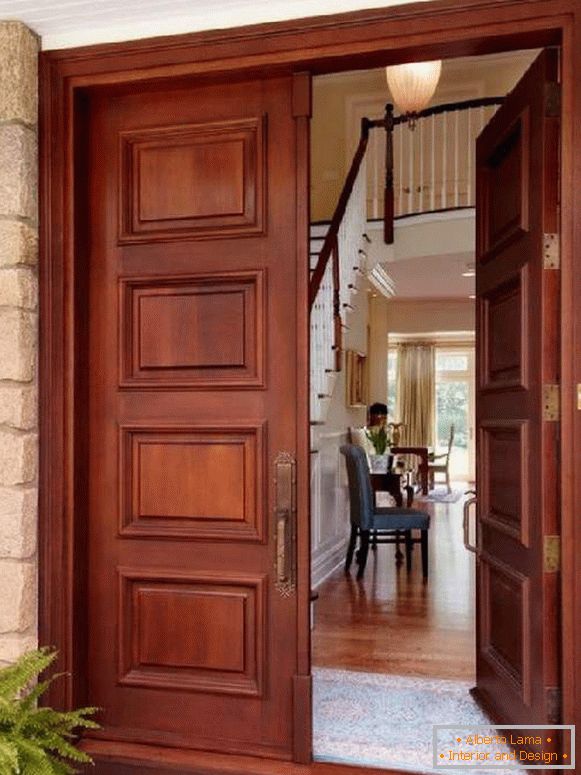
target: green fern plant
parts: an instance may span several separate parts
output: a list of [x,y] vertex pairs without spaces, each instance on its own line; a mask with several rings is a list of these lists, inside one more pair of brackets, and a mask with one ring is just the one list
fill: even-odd
[[63,713],[47,707],[38,707],[37,702],[57,676],[36,682],[38,678],[55,660],[57,652],[47,649],[41,649],[24,654],[15,664],[0,669],[0,775],[70,775],[75,772],[74,764],[92,764],[91,758],[74,745],[80,730],[99,728],[97,723],[88,717],[97,712],[97,708],[86,708]]

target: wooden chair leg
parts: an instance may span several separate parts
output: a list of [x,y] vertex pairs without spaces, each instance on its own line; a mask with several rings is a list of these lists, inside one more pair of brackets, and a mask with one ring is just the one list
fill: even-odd
[[349,573],[352,562],[355,549],[358,531],[356,525],[352,525],[350,537],[347,549],[345,564],[345,572]]
[[451,492],[451,488],[450,477],[449,469],[447,468],[445,473],[447,490],[448,494],[452,493]]
[[421,548],[422,568],[423,578],[426,579],[428,578],[428,531],[428,529],[421,530]]
[[357,557],[359,569],[358,568],[357,579],[362,579],[364,574],[369,550],[370,532],[369,530],[361,530],[361,537],[360,546]]
[[411,537],[412,539],[411,530],[406,530],[405,533],[406,562],[406,569],[408,573],[411,571],[412,557],[412,544]]
[[399,563],[404,559],[404,555],[400,548],[401,531],[397,530],[395,533],[395,543],[396,547],[395,556],[396,562]]

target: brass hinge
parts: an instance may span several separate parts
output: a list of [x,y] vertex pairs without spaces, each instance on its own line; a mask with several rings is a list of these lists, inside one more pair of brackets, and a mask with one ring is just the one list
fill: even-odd
[[578,384],[577,385],[577,409],[581,411],[581,383],[580,383]]
[[562,704],[562,693],[560,687],[545,687],[545,693],[547,720],[548,724],[560,724],[561,720]]
[[546,421],[558,421],[560,416],[560,402],[559,385],[555,384],[545,384],[543,387],[543,419]]
[[545,269],[560,269],[560,245],[559,234],[555,233],[544,233],[543,238],[543,265]]
[[561,85],[556,82],[548,82],[545,86],[545,115],[548,117],[559,117],[561,113]]
[[547,535],[544,537],[543,552],[543,568],[545,573],[557,573],[560,569],[561,561],[560,536],[556,535]]

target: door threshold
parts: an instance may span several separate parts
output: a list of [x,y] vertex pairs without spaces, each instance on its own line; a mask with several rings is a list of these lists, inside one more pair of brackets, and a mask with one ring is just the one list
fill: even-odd
[[246,756],[181,750],[129,743],[112,743],[108,741],[85,740],[82,745],[83,750],[94,758],[96,767],[87,768],[86,772],[95,775],[170,775],[355,775],[362,772],[368,772],[374,775],[402,775],[402,771],[324,762],[314,762],[310,764],[298,764],[286,761]]

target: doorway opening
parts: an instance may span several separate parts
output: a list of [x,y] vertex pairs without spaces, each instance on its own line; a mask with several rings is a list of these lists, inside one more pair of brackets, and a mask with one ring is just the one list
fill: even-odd
[[[319,284],[311,296],[311,515],[313,715],[314,759],[375,767],[434,772],[433,724],[490,725],[514,722],[518,700],[504,707],[491,701],[502,680],[531,710],[519,723],[557,720],[533,707],[526,627],[528,583],[519,567],[520,545],[528,548],[523,482],[529,478],[526,436],[541,418],[523,415],[511,402],[521,400],[531,382],[523,378],[522,361],[544,368],[510,336],[530,302],[521,284],[526,261],[511,252],[525,226],[510,224],[510,178],[524,180],[530,145],[529,128],[507,114],[505,108],[542,52],[525,50],[496,55],[446,60],[430,107],[447,106],[414,121],[396,125],[387,143],[380,120],[389,97],[383,70],[356,71],[315,77],[311,149],[311,278]],[[511,272],[494,286],[490,266],[500,256],[512,264]],[[376,124],[362,152],[360,126],[365,133],[365,118]],[[491,755],[509,759],[513,751],[501,741]],[[393,240],[388,239],[385,218],[393,210]],[[498,534],[508,542],[493,558]],[[363,529],[366,509],[378,520]],[[478,528],[473,522],[478,496]]]

